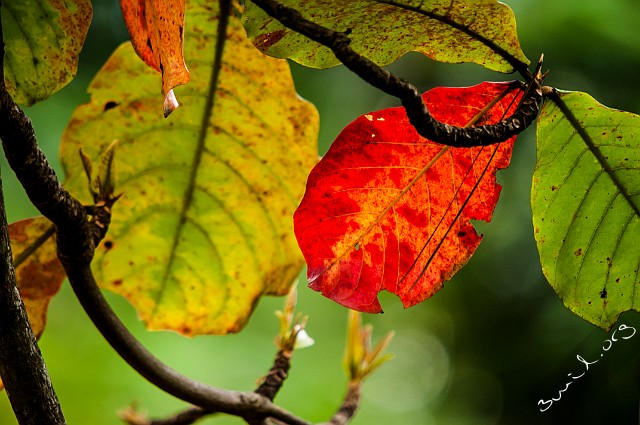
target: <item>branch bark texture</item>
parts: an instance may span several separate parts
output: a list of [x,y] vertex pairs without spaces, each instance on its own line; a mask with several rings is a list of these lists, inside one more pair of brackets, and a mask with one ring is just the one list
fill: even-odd
[[12,262],[12,256],[9,238],[4,199],[0,183],[0,358],[0,374],[19,425],[57,425],[66,423],[57,397],[52,386],[45,364],[29,322],[25,308],[18,291],[16,277]]

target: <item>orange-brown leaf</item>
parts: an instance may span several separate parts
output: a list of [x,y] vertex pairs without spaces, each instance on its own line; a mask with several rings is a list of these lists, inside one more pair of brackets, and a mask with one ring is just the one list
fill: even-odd
[[162,73],[162,93],[165,97],[164,106],[164,116],[168,116],[178,105],[173,92],[174,87],[187,83],[190,77],[183,56],[184,32],[185,0],[121,0],[121,7],[126,25],[129,31],[132,44],[139,57],[150,67]]
[[[52,235],[16,267],[16,273],[21,296],[25,304],[31,325],[37,337],[41,336],[46,323],[46,314],[49,301],[58,291],[65,277],[65,273],[57,257],[55,239]],[[38,239],[45,235],[52,225],[50,221],[43,217],[38,217],[24,220],[13,223],[9,226],[9,231],[14,261],[38,244]]]
[[[50,299],[58,292],[65,277],[65,273],[57,257],[56,251],[55,238],[50,230],[52,225],[50,221],[43,217],[22,220],[9,225],[9,231],[14,263],[19,262],[16,268],[16,272],[20,294],[25,305],[34,334],[39,338],[45,328],[47,311]],[[2,386],[0,381],[0,390]]]
[[[468,261],[481,240],[469,220],[490,220],[500,192],[495,176],[497,170],[508,166],[515,138],[493,146],[472,148],[448,148],[419,136],[409,122],[403,108],[391,108],[359,117],[342,131],[326,155],[310,174],[305,195],[294,217],[295,233],[307,263],[310,287],[343,305],[363,312],[381,312],[377,293],[384,290],[397,294],[407,308],[433,295]],[[478,124],[495,123],[514,110],[519,93],[508,83],[483,83],[470,88],[436,88],[422,95],[428,107],[437,120],[463,127],[480,117]],[[484,113],[480,112],[493,101],[495,105]]]

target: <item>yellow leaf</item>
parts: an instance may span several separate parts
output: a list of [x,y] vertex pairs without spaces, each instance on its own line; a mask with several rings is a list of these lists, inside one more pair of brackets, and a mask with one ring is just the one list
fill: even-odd
[[83,168],[77,154],[79,147],[95,161],[113,139],[118,139],[118,191],[125,192],[114,208],[109,232],[92,265],[102,286],[128,297],[150,329],[171,329],[187,335],[239,332],[262,294],[286,294],[304,264],[293,234],[292,215],[302,196],[307,174],[317,159],[318,116],[314,108],[296,95],[287,62],[266,57],[252,46],[238,20],[231,16],[220,66],[215,67],[218,2],[191,2],[186,14],[185,57],[191,68],[191,84],[176,89],[184,105],[165,120],[156,113],[157,74],[140,62],[129,43],[119,47],[90,86],[91,103],[77,109],[64,136],[61,151],[62,163],[68,180],[66,186],[73,194],[89,200]]

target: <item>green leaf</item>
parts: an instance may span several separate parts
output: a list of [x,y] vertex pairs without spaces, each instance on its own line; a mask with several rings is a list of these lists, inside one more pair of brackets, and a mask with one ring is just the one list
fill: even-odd
[[[157,98],[160,76],[139,60],[130,44],[124,44],[110,58],[91,85],[91,103],[77,109],[64,136],[61,153],[69,190],[88,199],[82,162],[77,153],[79,147],[95,161],[114,138],[119,140],[117,159],[118,190],[125,193],[114,206],[112,222],[106,240],[98,250],[93,265],[102,286],[128,297],[151,329],[173,329],[187,335],[240,331],[261,294],[286,294],[304,264],[293,234],[292,214],[302,196],[307,174],[317,159],[317,110],[296,95],[287,62],[263,56],[250,44],[239,21],[231,17],[220,68],[214,69],[216,50],[217,2],[191,2],[186,14],[185,55],[192,77],[191,84],[176,89],[184,104],[167,119],[162,119]],[[208,95],[214,103],[208,108]]]
[[[405,0],[362,0],[354,1],[332,0],[281,0],[282,4],[298,9],[306,19],[337,31],[350,31],[351,47],[358,53],[381,65],[388,65],[409,51],[418,51],[435,60],[452,63],[475,62],[492,70],[508,73],[528,65],[529,61],[521,50],[517,36],[515,18],[511,9],[506,5],[494,0],[429,0],[425,1]],[[266,54],[281,58],[290,58],[306,66],[317,68],[326,68],[340,64],[330,50],[284,27],[249,0],[243,18],[243,23],[254,45]]]
[[640,291],[635,290],[639,283],[640,231],[640,116],[604,107],[586,93],[560,93],[560,101],[545,103],[538,120],[537,141],[538,151],[532,191],[532,206],[536,240],[544,274],[567,307],[579,316],[604,329],[609,329],[623,311],[640,308]]
[[79,56],[92,18],[92,9],[90,0],[39,0],[35,1],[13,0],[4,0],[2,4],[2,27],[5,45],[4,70],[4,79],[9,92],[18,103],[30,105],[47,98],[68,84],[75,77]]

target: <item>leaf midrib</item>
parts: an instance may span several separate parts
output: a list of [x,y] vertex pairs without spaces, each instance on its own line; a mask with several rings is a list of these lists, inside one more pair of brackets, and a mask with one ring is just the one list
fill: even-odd
[[622,195],[634,212],[635,216],[640,218],[640,206],[637,205],[609,164],[604,156],[585,128],[562,99],[560,94],[555,90],[551,95],[551,100],[555,103],[574,129],[597,160],[599,164],[608,176],[618,191]]
[[203,112],[196,146],[191,164],[189,178],[184,192],[183,203],[180,213],[178,222],[174,231],[173,242],[160,285],[160,290],[156,297],[156,304],[153,310],[157,309],[159,302],[162,297],[176,257],[177,248],[180,243],[180,238],[187,220],[187,213],[192,203],[195,190],[198,171],[202,157],[205,151],[205,145],[209,123],[215,102],[215,98],[220,78],[220,74],[222,67],[224,48],[226,44],[226,36],[229,23],[230,6],[231,0],[220,0],[220,17],[217,29],[217,35],[215,47],[215,53],[212,70],[209,82],[209,88]]

